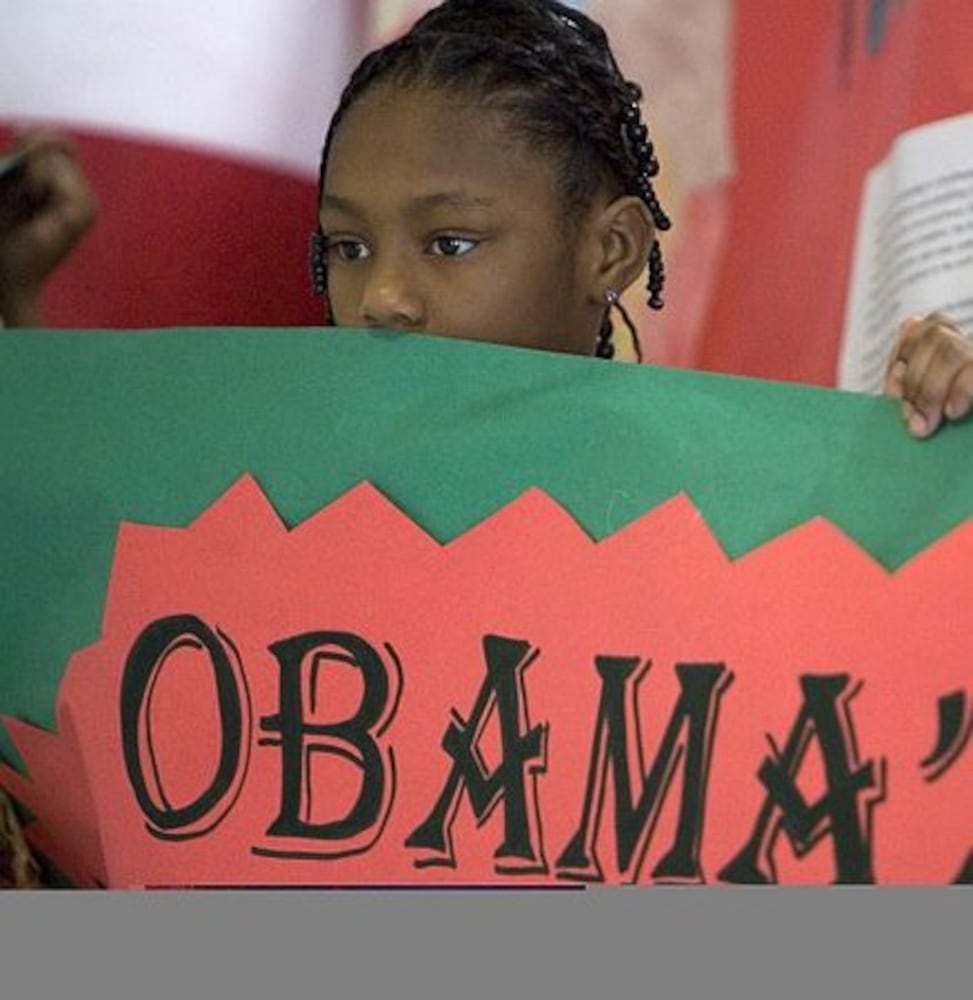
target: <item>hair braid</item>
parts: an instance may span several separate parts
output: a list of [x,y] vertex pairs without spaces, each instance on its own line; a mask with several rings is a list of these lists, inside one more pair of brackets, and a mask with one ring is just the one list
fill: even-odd
[[[648,261],[648,305],[662,309],[665,272],[658,234],[670,228],[670,220],[660,205],[653,183],[660,167],[640,110],[641,88],[623,76],[603,28],[589,18],[555,0],[447,0],[421,17],[405,36],[367,55],[351,76],[332,119],[324,144],[319,175],[320,197],[335,133],[351,105],[376,83],[386,80],[406,86],[428,86],[461,94],[506,114],[509,126],[531,142],[559,159],[562,193],[569,211],[581,207],[606,183],[644,201],[656,230]],[[312,276],[319,295],[327,292],[326,243],[319,228],[312,238]],[[610,319],[603,326],[596,353],[606,357],[613,353]]]

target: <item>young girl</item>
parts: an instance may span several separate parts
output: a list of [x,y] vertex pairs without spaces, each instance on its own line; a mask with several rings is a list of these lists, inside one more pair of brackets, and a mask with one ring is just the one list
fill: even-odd
[[601,27],[558,2],[450,0],[424,16],[406,36],[367,57],[352,76],[331,125],[321,166],[321,227],[315,260],[318,289],[327,290],[332,320],[340,326],[378,326],[606,357],[613,354],[609,309],[648,266],[650,305],[661,308],[664,273],[658,234],[670,226],[652,186],[659,167],[639,110],[640,89],[622,77]]
[[[320,228],[312,255],[317,291],[327,294],[330,321],[342,326],[374,326],[612,357],[612,311],[627,320],[618,298],[648,268],[649,304],[661,309],[664,271],[658,235],[670,225],[652,186],[659,167],[639,110],[640,89],[622,76],[603,30],[586,16],[552,0],[448,0],[419,20],[406,36],[367,56],[350,79],[328,133],[320,173]],[[944,419],[959,420],[973,407],[973,347],[944,315],[907,320],[890,359],[885,392],[903,402],[903,416],[915,437],[929,436]]]

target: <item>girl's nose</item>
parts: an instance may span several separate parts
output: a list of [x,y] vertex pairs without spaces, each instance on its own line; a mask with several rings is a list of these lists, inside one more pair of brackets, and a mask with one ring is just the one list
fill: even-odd
[[366,325],[390,329],[421,330],[425,322],[425,309],[416,281],[409,268],[395,261],[374,264],[363,291],[359,315]]

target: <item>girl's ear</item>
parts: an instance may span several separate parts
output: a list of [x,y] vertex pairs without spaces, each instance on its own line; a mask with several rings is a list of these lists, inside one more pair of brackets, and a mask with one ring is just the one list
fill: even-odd
[[589,298],[592,303],[604,304],[606,291],[612,290],[621,294],[643,273],[647,265],[655,233],[651,216],[644,202],[635,195],[620,196],[608,203],[593,220],[591,231],[592,266],[590,272]]

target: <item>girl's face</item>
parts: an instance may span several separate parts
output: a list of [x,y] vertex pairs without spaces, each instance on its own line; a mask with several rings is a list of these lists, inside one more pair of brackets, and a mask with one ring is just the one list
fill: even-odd
[[328,287],[333,317],[340,327],[378,327],[582,354],[592,354],[604,310],[603,293],[592,282],[594,246],[586,218],[566,220],[555,166],[505,129],[501,114],[429,89],[404,89],[379,84],[352,105],[335,133],[324,180],[320,221],[328,242]]

